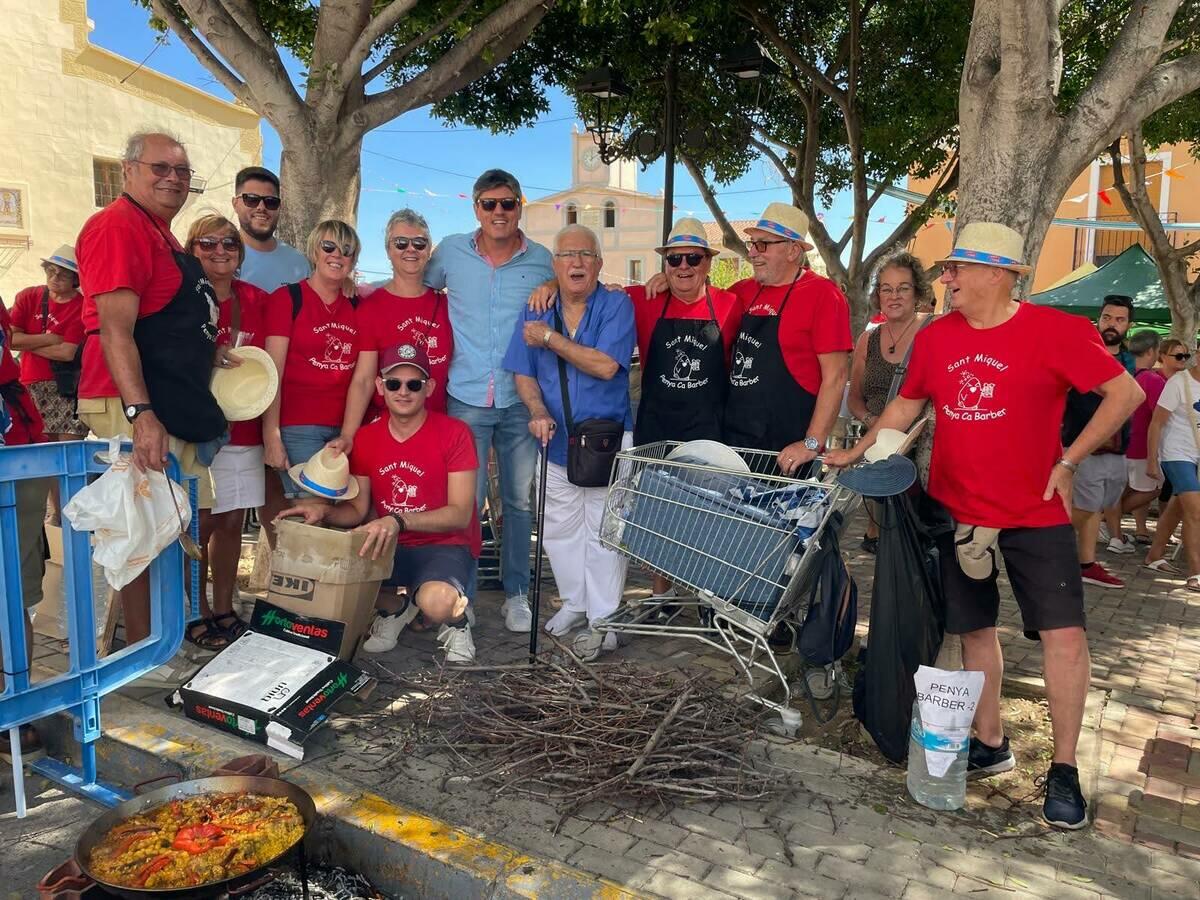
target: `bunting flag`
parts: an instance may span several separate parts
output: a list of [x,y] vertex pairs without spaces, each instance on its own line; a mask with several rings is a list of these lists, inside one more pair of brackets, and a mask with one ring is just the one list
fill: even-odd
[[1089,195],[1085,192],[1074,197],[1066,198],[1064,202],[1074,203],[1078,203],[1082,202],[1087,199]]
[[953,232],[954,226],[954,220],[947,220],[943,223],[948,231]]
[[1175,167],[1164,171],[1165,175],[1173,179],[1180,180],[1185,180],[1187,177],[1179,173]]
[[1112,206],[1112,201],[1109,196],[1107,189],[1101,189],[1097,195],[1102,203],[1108,206]]

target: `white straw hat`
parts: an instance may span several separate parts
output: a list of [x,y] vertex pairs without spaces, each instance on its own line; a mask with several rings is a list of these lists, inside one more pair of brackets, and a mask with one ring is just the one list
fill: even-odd
[[973,222],[962,227],[957,236],[954,248],[946,258],[935,260],[935,264],[952,263],[971,263],[1008,269],[1022,274],[1029,273],[1033,269],[1022,262],[1023,239],[1016,231],[1002,224],[990,222]]
[[210,389],[228,422],[246,421],[262,415],[274,399],[278,390],[279,378],[274,362],[266,351],[260,348],[248,346],[235,349],[231,354],[242,362],[239,366],[227,368],[214,368]]
[[299,486],[313,495],[324,499],[336,501],[350,500],[358,495],[359,489],[357,480],[350,475],[348,457],[343,453],[336,454],[328,448],[323,448],[306,462],[289,468],[288,475]]
[[665,244],[656,248],[656,252],[663,255],[673,252],[684,252],[688,250],[700,250],[711,256],[717,255],[719,251],[711,247],[705,235],[704,224],[697,219],[690,217],[683,217],[675,222]]
[[742,229],[746,232],[755,230],[766,231],[792,241],[799,242],[805,251],[814,249],[814,245],[808,241],[809,219],[803,212],[794,206],[783,202],[772,202],[767,207],[755,224]]
[[41,259],[42,262],[52,264],[71,271],[78,274],[78,267],[75,256],[75,250],[73,246],[69,244],[62,244],[49,256]]

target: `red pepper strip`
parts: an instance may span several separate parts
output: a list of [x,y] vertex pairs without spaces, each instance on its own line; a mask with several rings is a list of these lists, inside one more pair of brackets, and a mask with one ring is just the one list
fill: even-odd
[[229,841],[223,829],[213,824],[200,824],[181,828],[177,833],[172,845],[174,849],[186,851],[191,854],[198,854],[206,851],[214,847],[226,845]]
[[144,887],[150,876],[170,864],[172,858],[168,855],[160,855],[143,868],[138,875],[136,880],[139,887]]

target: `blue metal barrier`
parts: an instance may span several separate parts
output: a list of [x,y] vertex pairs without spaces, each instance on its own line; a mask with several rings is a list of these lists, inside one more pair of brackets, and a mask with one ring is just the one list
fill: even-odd
[[[34,770],[62,785],[111,806],[125,795],[97,781],[95,741],[100,737],[100,698],[170,660],[181,646],[184,630],[183,553],[177,540],[152,561],[149,570],[151,590],[151,633],[147,639],[103,658],[98,658],[88,533],[75,531],[63,516],[63,587],[69,646],[69,669],[63,674],[31,685],[29,677],[14,481],[57,477],[63,505],[88,482],[89,476],[103,473],[108,466],[95,460],[95,453],[108,450],[108,442],[81,441],[0,448],[0,596],[5,600],[0,621],[0,639],[6,672],[4,692],[0,693],[0,732],[67,709],[74,715],[81,752],[80,768],[74,769],[49,758],[34,764]],[[192,512],[190,531],[199,537],[195,477],[189,476],[181,483],[187,488]],[[192,609],[198,608],[198,566],[192,565]],[[168,478],[180,482],[179,466],[172,456],[167,467]]]

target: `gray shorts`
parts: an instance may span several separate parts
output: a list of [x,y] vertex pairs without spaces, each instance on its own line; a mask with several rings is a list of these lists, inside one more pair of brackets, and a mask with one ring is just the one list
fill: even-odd
[[1113,453],[1091,454],[1080,462],[1074,480],[1072,504],[1074,508],[1091,512],[1097,512],[1114,506],[1120,501],[1128,480],[1125,456]]

